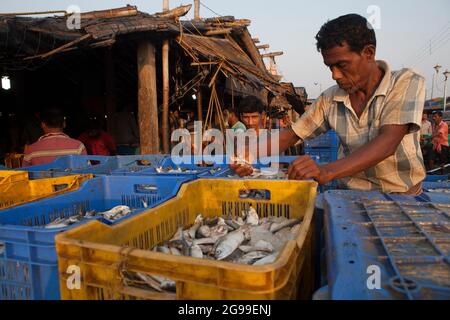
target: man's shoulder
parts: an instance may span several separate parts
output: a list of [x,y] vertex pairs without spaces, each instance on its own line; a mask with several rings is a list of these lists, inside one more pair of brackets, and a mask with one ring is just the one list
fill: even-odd
[[407,81],[415,80],[425,82],[425,77],[421,74],[415,70],[411,68],[401,68],[403,69],[396,70],[391,72],[391,76],[393,80],[394,84],[402,82]]

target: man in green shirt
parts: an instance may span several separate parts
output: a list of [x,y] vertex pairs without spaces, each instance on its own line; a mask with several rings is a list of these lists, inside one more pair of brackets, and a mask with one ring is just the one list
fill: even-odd
[[231,108],[230,110],[229,108],[229,113],[228,122],[229,126],[234,132],[238,132],[242,133],[246,131],[247,130],[245,125],[240,121],[239,120],[238,111],[235,109]]

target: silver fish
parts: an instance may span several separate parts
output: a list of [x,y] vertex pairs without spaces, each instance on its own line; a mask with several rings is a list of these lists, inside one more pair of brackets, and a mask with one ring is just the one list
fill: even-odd
[[195,239],[196,233],[197,231],[201,226],[203,222],[203,220],[202,215],[198,215],[195,220],[194,223],[189,230],[189,235],[191,239]]
[[276,261],[278,254],[279,253],[275,253],[271,255],[269,255],[259,260],[254,263],[253,262],[253,266],[258,266],[268,264],[270,264]]
[[219,220],[219,218],[217,217],[213,217],[215,218],[207,217],[209,218],[205,218],[204,223],[206,225],[210,227],[216,226]]
[[165,246],[158,246],[157,249],[157,251],[163,253],[167,254],[171,254],[171,252],[169,248]]
[[207,255],[212,251],[213,245],[198,245],[202,251],[204,255]]
[[274,248],[272,244],[267,241],[263,240],[259,240],[252,246],[240,246],[239,249],[244,252],[247,253],[257,251],[259,251],[271,253],[274,251]]
[[170,252],[172,255],[181,256],[182,254],[177,248],[173,247],[169,247]]
[[144,274],[138,272],[136,274],[138,277],[139,278],[152,288],[159,292],[160,292],[164,291],[161,289],[160,283],[155,280],[151,277]]
[[267,252],[257,251],[253,251],[244,255],[239,259],[236,261],[237,263],[246,264],[252,264],[257,260],[261,259],[267,256],[268,254]]
[[119,206],[117,206],[109,210],[102,213],[101,214],[103,217],[109,220],[113,220],[111,221],[117,220],[131,213],[132,212],[130,208],[131,207],[121,205]]
[[209,237],[211,238],[206,238],[198,239],[194,240],[192,244],[193,246],[196,245],[213,245],[215,244],[217,240],[216,238],[213,238]]
[[211,232],[210,227],[206,226],[208,225],[204,225],[200,227],[199,228],[197,231],[197,236],[203,238],[207,238],[211,236]]
[[178,241],[182,240],[183,230],[183,228],[181,227],[179,227],[174,235],[169,241],[170,242]]
[[239,229],[232,232],[221,238],[219,243],[218,243],[214,253],[217,260],[222,260],[226,258],[230,255],[241,245],[245,238],[244,230]]
[[191,256],[195,258],[203,258],[203,253],[201,248],[197,245],[192,245],[190,249],[190,256]]
[[270,227],[270,232],[275,233],[285,228],[289,228],[294,226],[300,223],[301,221],[298,219],[288,219],[290,220],[286,220],[280,223],[273,223]]
[[245,221],[247,224],[256,226],[259,225],[259,217],[255,209],[254,209],[251,205],[248,210],[244,212],[244,213],[246,217],[246,221]]

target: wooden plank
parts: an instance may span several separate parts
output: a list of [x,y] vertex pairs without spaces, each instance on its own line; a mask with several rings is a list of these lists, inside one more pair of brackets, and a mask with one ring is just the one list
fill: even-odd
[[261,50],[262,49],[269,49],[270,45],[268,44],[265,44],[256,46],[257,48],[257,49]]
[[252,39],[255,44],[260,43],[260,42],[259,38],[252,38]]
[[200,0],[194,0],[194,19],[195,21],[199,21],[200,19]]
[[280,56],[284,54],[284,52],[280,51],[279,52],[275,52],[263,54],[261,55],[263,58],[267,58],[271,57]]
[[163,106],[162,120],[161,122],[162,128],[163,150],[164,154],[169,154],[170,150],[170,143],[169,120],[169,40],[164,40],[162,47],[162,64],[163,86],[163,103],[162,108]]
[[57,48],[48,52],[47,53],[29,57],[24,58],[23,60],[29,60],[33,59],[38,58],[44,59],[50,56],[63,51],[83,41],[92,38],[91,34],[86,34],[82,36]]
[[222,29],[210,30],[205,33],[206,36],[216,35],[229,34],[231,33],[233,29],[231,28],[224,28]]
[[265,72],[266,72],[266,68],[258,50],[257,50],[248,30],[245,30],[241,31],[241,39],[245,47],[246,48],[244,48],[250,57],[253,62],[259,69],[264,71]]
[[138,46],[137,54],[138,76],[138,107],[141,150],[141,154],[158,154],[159,150],[158,112],[157,99],[156,72],[155,49],[154,45],[147,40],[143,40]]

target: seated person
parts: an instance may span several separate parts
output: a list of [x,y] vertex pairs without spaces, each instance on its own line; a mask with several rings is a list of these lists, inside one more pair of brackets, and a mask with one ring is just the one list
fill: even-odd
[[101,124],[99,120],[94,118],[95,119],[90,119],[89,123],[88,128],[85,132],[80,135],[79,140],[87,147],[88,154],[93,155],[108,156],[112,156],[117,154],[117,148],[115,143],[112,137],[107,133],[101,129]]
[[67,155],[86,155],[86,149],[82,142],[72,139],[63,132],[65,125],[65,119],[61,110],[52,108],[44,111],[41,116],[41,126],[45,134],[39,138],[37,142],[25,147],[24,154],[23,166],[39,165],[48,163],[54,161],[57,157]]

